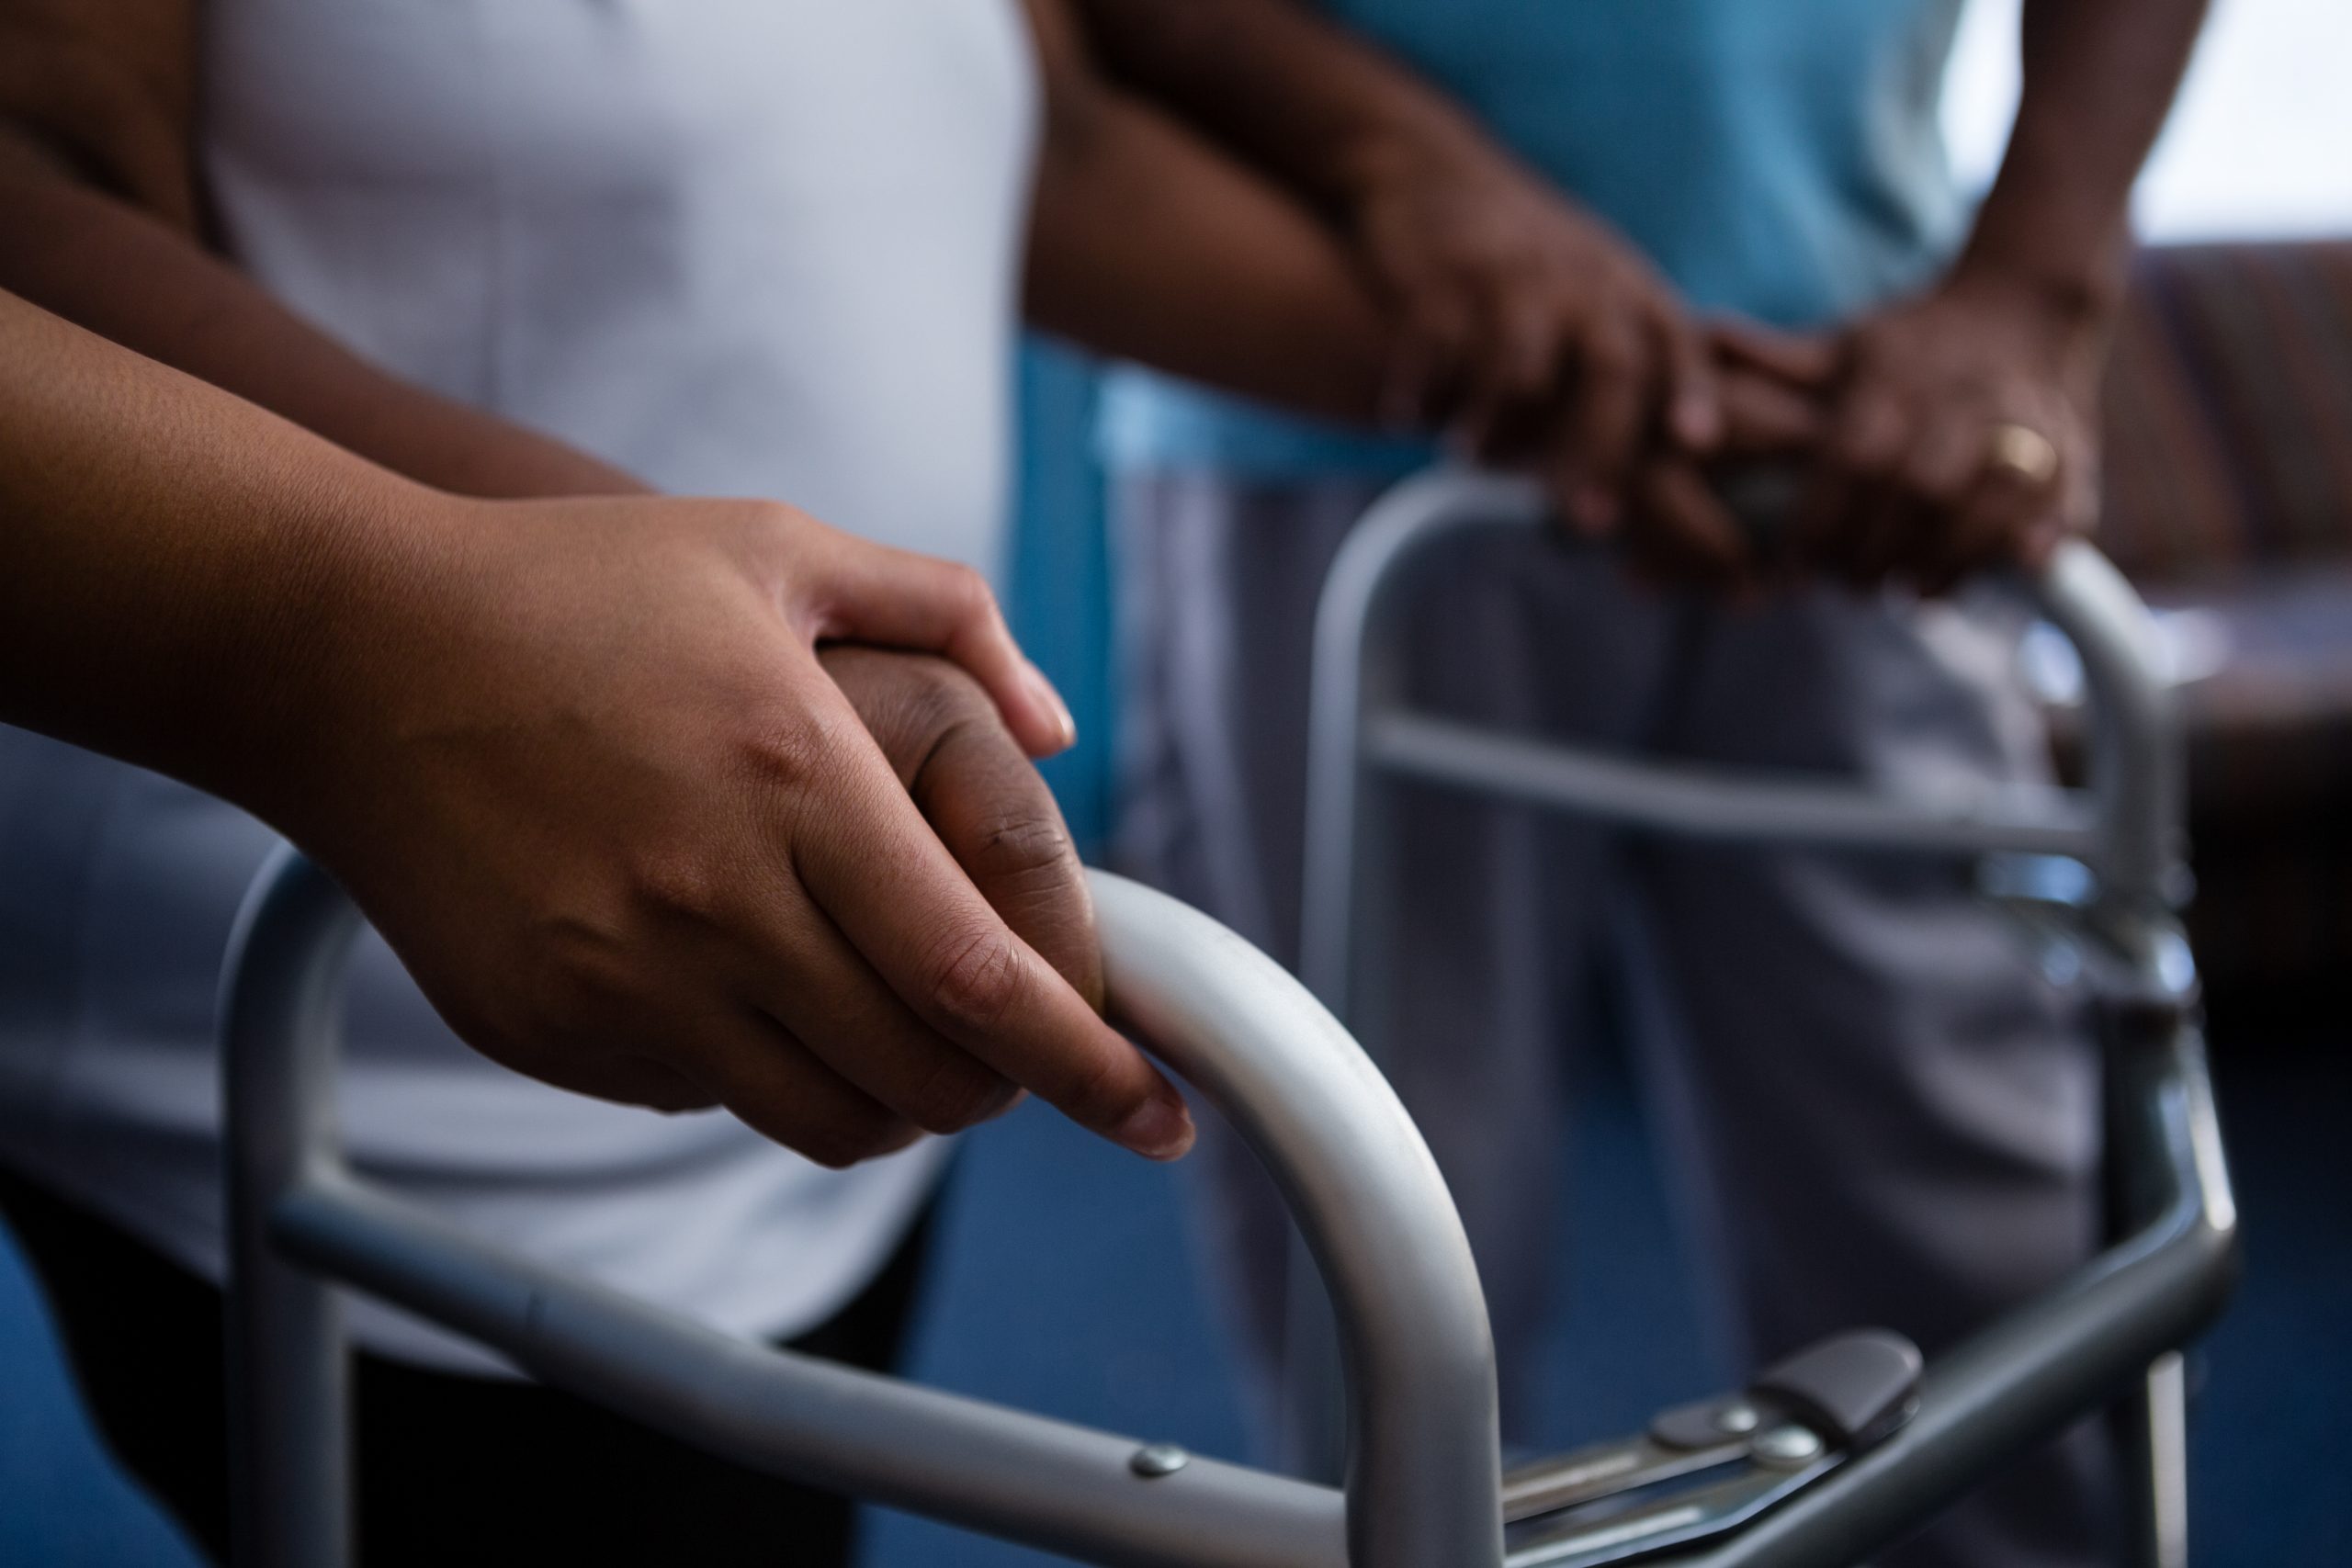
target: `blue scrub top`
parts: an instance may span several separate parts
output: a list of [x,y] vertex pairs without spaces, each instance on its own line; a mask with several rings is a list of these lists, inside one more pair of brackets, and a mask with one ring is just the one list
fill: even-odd
[[[1700,310],[1738,312],[1787,327],[1829,322],[1925,282],[1958,240],[1964,217],[1941,142],[1938,101],[1961,0],[1324,0],[1327,13],[1373,39],[1454,96],[1522,158],[1629,236]],[[1114,468],[1211,468],[1265,477],[1406,470],[1427,458],[1426,445],[1377,438],[1305,422],[1141,371],[1121,369],[1106,386],[1100,439]]]

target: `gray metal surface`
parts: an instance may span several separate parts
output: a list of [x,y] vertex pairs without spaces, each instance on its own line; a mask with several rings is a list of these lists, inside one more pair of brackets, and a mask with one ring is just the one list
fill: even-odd
[[343,1280],[471,1336],[539,1377],[736,1461],[1099,1562],[1150,1568],[1382,1568],[1501,1562],[1494,1352],[1468,1246],[1433,1162],[1391,1090],[1334,1020],[1272,962],[1200,914],[1132,884],[1098,874],[1094,888],[1114,1009],[1166,1063],[1216,1101],[1265,1156],[1324,1260],[1349,1348],[1353,1463],[1346,1494],[1207,1460],[1137,1469],[1138,1442],[730,1339],[584,1280],[508,1256],[356,1178],[340,1160],[332,1112],[338,978],[357,918],[323,874],[285,851],[256,882],[232,957],[224,1048],[233,1166],[232,1314],[240,1564],[333,1568],[349,1559],[342,1339],[326,1280]]
[[[540,1377],[729,1459],[1098,1562],[1167,1568],[1472,1568],[1503,1562],[1492,1346],[1467,1243],[1427,1150],[1388,1087],[1334,1018],[1269,960],[1200,914],[1114,877],[1094,882],[1114,1008],[1162,1059],[1216,1102],[1264,1157],[1295,1212],[1338,1314],[1334,1349],[1349,1381],[1346,1492],[1254,1472],[724,1337],[589,1282],[510,1257],[353,1177],[341,1161],[332,1111],[339,974],[358,919],[324,875],[288,851],[266,868],[241,918],[224,1007],[232,1241],[231,1347],[237,1561],[250,1568],[334,1568],[349,1560],[344,1342],[328,1280],[343,1280],[475,1337]],[[1928,1366],[1912,1421],[1883,1445],[1831,1465],[1739,1532],[1661,1561],[1710,1567],[1848,1563],[1896,1539],[2022,1447],[2131,1387],[2143,1439],[2134,1469],[2151,1565],[2178,1562],[2184,1529],[2177,1347],[2220,1309],[2233,1269],[2236,1226],[2199,1039],[2187,1013],[2164,1009],[2191,980],[2169,966],[2179,942],[2165,900],[2177,856],[2179,785],[2168,707],[2136,598],[2093,551],[2070,547],[2037,588],[2044,611],[2081,649],[2092,700],[2089,790],[1894,806],[1822,781],[1771,781],[1582,755],[1464,732],[1396,707],[1396,671],[1380,663],[1389,578],[1421,547],[1462,527],[1533,525],[1541,513],[1523,484],[1450,474],[1401,486],[1361,527],[1333,570],[1319,623],[1312,745],[1306,973],[1327,999],[1346,995],[1360,779],[1366,761],[1663,830],[1974,852],[1996,846],[2079,856],[2098,879],[2090,932],[2160,1005],[2126,1019],[2110,1043],[2110,1138],[2131,1235],[2060,1288]],[[1525,1562],[1601,1562],[1617,1551],[1600,1532],[1527,1550]]]
[[338,1304],[327,1281],[277,1253],[269,1230],[272,1200],[334,1162],[337,1145],[333,1094],[342,966],[360,925],[356,912],[326,875],[290,852],[281,852],[260,873],[237,919],[222,1000],[227,1191],[232,1285],[225,1319],[232,1454],[232,1534],[240,1568],[331,1568],[347,1560],[350,1536],[347,1361]]
[[1533,531],[1549,514],[1539,489],[1523,479],[1472,471],[1440,470],[1399,483],[1369,510],[1333,563],[1317,608],[1310,719],[1301,973],[1311,989],[1346,1019],[1352,951],[1366,903],[1357,885],[1366,769],[1405,774],[1642,829],[1717,839],[1889,848],[1970,855],[2002,850],[2079,858],[2095,873],[2103,900],[2099,918],[2127,947],[2141,940],[2177,877],[2180,834],[2179,750],[2169,694],[2158,674],[2155,631],[2136,594],[2096,549],[2070,541],[2025,591],[2082,655],[2088,705],[2086,789],[2012,790],[1939,800],[1896,800],[1839,781],[1677,764],[1479,729],[1410,708],[1393,651],[1415,560],[1448,540],[1474,530]]
[[[1439,470],[1401,482],[1373,506],[1335,558],[1317,607],[1309,721],[1301,976],[1345,1020],[1360,949],[1375,950],[1383,894],[1362,885],[1374,775],[1406,775],[1644,830],[1724,840],[1869,847],[1971,856],[1999,851],[2073,857],[2091,872],[2096,894],[2085,914],[2085,958],[2146,999],[2188,998],[2195,986],[2171,905],[2182,877],[2183,750],[2151,619],[2129,583],[2089,545],[2072,540],[2022,590],[2080,655],[2086,695],[2086,787],[1991,792],[1944,800],[1891,799],[1838,781],[1677,764],[1486,730],[1411,709],[1396,659],[1412,564],[1445,542],[1476,529],[1526,532],[1544,526],[1549,509],[1532,482],[1477,471]],[[2122,1217],[2142,1229],[2064,1291],[2007,1320],[1931,1371],[1933,1421],[1901,1435],[1893,1459],[1872,1458],[1702,1561],[1849,1562],[1879,1522],[1983,1472],[1989,1452],[2014,1450],[2028,1426],[2081,1413],[2099,1393],[2123,1393],[2134,1449],[2130,1471],[2143,1568],[2179,1568],[2185,1558],[2187,1491],[2181,1378],[2170,1349],[2218,1311],[2234,1259],[2234,1231],[2199,1055],[2189,1041],[2186,1055],[2110,1043],[2110,1157],[2131,1189],[2174,1193],[2164,1218],[2143,1205]],[[1335,1360],[1310,1288],[1294,1288],[1284,1410],[1316,1469],[1334,1446]],[[2176,1168],[2195,1150],[2132,1132],[2165,1100],[2205,1105],[2202,1177]],[[2035,1359],[2067,1344],[2077,1353],[2059,1366]],[[2143,1370],[2127,1393],[2116,1368]],[[2162,1332],[2135,1333],[2154,1314]]]
[[[2140,1179],[2141,1229],[2048,1295],[2007,1316],[1928,1365],[1917,1413],[1903,1429],[1710,1551],[1662,1560],[1683,1568],[1818,1568],[1856,1562],[1904,1535],[2008,1459],[2100,1404],[2146,1382],[2146,1370],[2219,1315],[2235,1276],[2237,1225],[2199,1033],[2186,1023],[2116,1054],[2124,1111],[2111,1126],[2117,1160]],[[2179,1503],[2175,1475],[2153,1493],[2169,1507]]]

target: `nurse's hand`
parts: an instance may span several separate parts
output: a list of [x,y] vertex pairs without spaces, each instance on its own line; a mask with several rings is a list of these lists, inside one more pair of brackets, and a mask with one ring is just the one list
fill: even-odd
[[1474,457],[1540,468],[1568,523],[1589,536],[1612,533],[1628,510],[1645,454],[1663,445],[1703,457],[1721,436],[1724,416],[1704,337],[1667,283],[1621,234],[1490,145],[1474,141],[1452,152],[1423,145],[1363,172],[1347,219],[1362,259],[1401,318],[1389,412],[1395,423],[1443,423]]
[[[443,502],[447,517],[329,575],[369,587],[338,593],[333,633],[299,649],[301,744],[255,762],[238,795],[342,879],[459,1036],[508,1066],[575,1091],[669,1110],[722,1104],[755,1129],[823,1164],[843,1166],[994,1115],[1023,1088],[1138,1154],[1173,1158],[1193,1136],[1182,1098],[1143,1056],[1101,1020],[1089,910],[1058,820],[1023,755],[1069,741],[1068,719],[1014,649],[984,588],[967,571],[860,542],[775,504],[618,499],[561,502]],[[954,664],[816,647],[832,637],[939,653]]]

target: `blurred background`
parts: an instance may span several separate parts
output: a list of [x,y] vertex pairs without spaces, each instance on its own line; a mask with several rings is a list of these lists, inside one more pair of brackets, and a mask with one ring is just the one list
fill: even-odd
[[[2250,1270],[2234,1308],[2195,1359],[2193,1542],[2205,1568],[2352,1564],[2352,1484],[2333,1465],[2352,1445],[2352,1179],[2340,1121],[2352,1097],[2343,1011],[2352,941],[2352,6],[2344,0],[2220,0],[2184,95],[2139,190],[2143,254],[2109,381],[2107,548],[2172,616],[2190,716],[2198,903],[2191,931],[2211,984],[2215,1066],[2245,1216]],[[1244,1451],[1232,1360],[1193,1266],[1179,1172],[1147,1167],[1032,1109],[969,1137],[944,1213],[944,1247],[922,1307],[912,1374],[932,1382],[1218,1455]],[[1729,1369],[1699,1317],[1675,1220],[1623,1066],[1603,1053],[1582,1065],[1561,1176],[1575,1196],[1565,1233],[1528,1242],[1553,1249],[1570,1305],[1547,1356],[1555,1445],[1639,1426],[1657,1406],[1721,1387]],[[1052,345],[1032,344],[1022,365],[1021,526],[1012,599],[1017,630],[1075,706],[1084,743],[1049,768],[1080,836],[1098,843],[1109,806],[1112,638],[1102,479],[1092,461],[1093,367]],[[0,1563],[187,1565],[193,1554],[114,1472],[81,1420],[36,1293],[0,1246]],[[1997,160],[2015,92],[2016,0],[1972,0],[1948,88],[1947,125],[1956,163],[1981,181]],[[891,1515],[875,1517],[865,1558],[875,1568],[1008,1568],[1035,1555]]]

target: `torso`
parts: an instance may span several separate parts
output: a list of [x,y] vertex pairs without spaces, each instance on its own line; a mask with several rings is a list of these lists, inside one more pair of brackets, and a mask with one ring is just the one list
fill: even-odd
[[[209,0],[204,44],[204,160],[228,245],[254,276],[329,332],[402,377],[556,434],[671,490],[783,497],[854,532],[992,567],[998,550],[1012,305],[1034,129],[1032,67],[1020,16],[1001,0]],[[0,1156],[204,1270],[220,1263],[213,1000],[231,918],[272,839],[242,813],[162,779],[17,731],[0,730]],[[451,1037],[379,942],[355,960],[344,1102],[347,1140],[357,1160],[495,1239],[748,1335],[796,1333],[841,1306],[890,1251],[936,1172],[936,1146],[841,1175],[817,1169],[717,1113],[668,1118],[564,1095],[495,1068]],[[377,1348],[459,1365],[466,1351],[382,1312],[364,1311],[356,1325]]]

